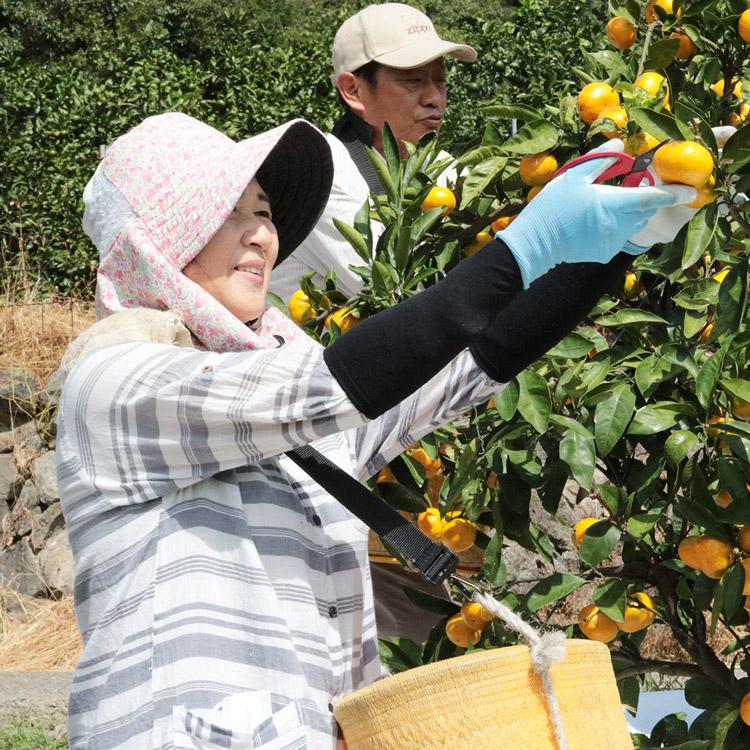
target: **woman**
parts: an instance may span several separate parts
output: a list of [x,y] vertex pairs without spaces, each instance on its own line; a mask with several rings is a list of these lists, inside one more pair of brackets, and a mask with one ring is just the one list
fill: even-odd
[[[289,254],[314,225],[331,187],[331,158],[324,136],[301,120],[239,143],[186,115],[171,113],[149,118],[113,143],[86,189],[84,226],[101,253],[96,295],[100,321],[72,350],[79,358],[65,382],[59,409],[58,478],[76,566],[75,599],[85,649],[73,679],[69,715],[70,748],[334,748],[337,732],[331,709],[336,698],[380,677],[367,559],[367,529],[283,455],[297,445],[312,444],[356,478],[370,477],[415,440],[497,392],[491,320],[522,288],[558,261],[607,260],[674,195],[654,188],[602,189],[591,184],[600,162],[572,170],[548,187],[514,224],[515,230],[458,266],[444,281],[407,302],[362,323],[326,350],[300,332],[277,310],[264,307],[271,268]],[[549,208],[564,195],[576,200],[560,220]]]

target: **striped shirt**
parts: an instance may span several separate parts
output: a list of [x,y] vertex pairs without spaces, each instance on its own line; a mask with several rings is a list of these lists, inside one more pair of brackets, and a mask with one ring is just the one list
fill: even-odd
[[70,374],[63,389],[58,420],[58,479],[76,567],[74,599],[85,648],[73,679],[69,709],[69,739],[72,750],[258,748],[269,750],[335,748],[337,730],[330,708],[337,698],[381,677],[368,564],[366,527],[303,473],[283,452],[310,443],[357,479],[369,478],[414,441],[491,396],[498,388],[464,351],[417,393],[372,422],[357,411],[326,367],[321,346],[306,338],[274,349],[220,354],[146,342],[119,344],[89,354]]

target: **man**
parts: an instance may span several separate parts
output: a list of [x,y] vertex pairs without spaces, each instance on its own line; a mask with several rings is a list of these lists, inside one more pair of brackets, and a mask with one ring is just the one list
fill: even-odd
[[[352,296],[360,289],[361,279],[349,269],[350,265],[361,265],[361,260],[333,224],[334,217],[350,225],[371,191],[378,193],[384,192],[364,147],[369,146],[383,154],[382,127],[387,121],[404,154],[403,140],[416,143],[425,133],[439,131],[447,103],[444,56],[449,55],[466,63],[476,60],[476,51],[468,46],[443,40],[438,36],[430,19],[419,11],[399,2],[368,6],[344,22],[335,36],[333,47],[333,81],[346,111],[328,137],[334,160],[334,183],[326,209],[314,230],[296,251],[275,270],[271,289],[286,301],[298,287],[301,275],[313,271],[322,276],[332,269],[336,274],[338,288]],[[449,171],[441,179],[451,179],[456,173]]]

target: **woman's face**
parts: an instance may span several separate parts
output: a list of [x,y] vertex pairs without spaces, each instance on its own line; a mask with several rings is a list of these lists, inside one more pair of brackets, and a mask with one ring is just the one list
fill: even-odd
[[270,201],[254,178],[241,195],[232,213],[195,258],[183,269],[183,273],[192,281],[201,287],[244,323],[257,319],[265,309],[265,299],[271,272],[278,254],[278,235],[272,220]]

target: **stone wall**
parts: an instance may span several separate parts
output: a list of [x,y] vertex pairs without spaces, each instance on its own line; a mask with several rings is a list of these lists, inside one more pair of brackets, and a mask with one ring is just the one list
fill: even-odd
[[65,528],[57,486],[54,426],[54,404],[32,376],[18,369],[0,370],[0,585],[26,595],[58,597],[72,593],[73,562]]

